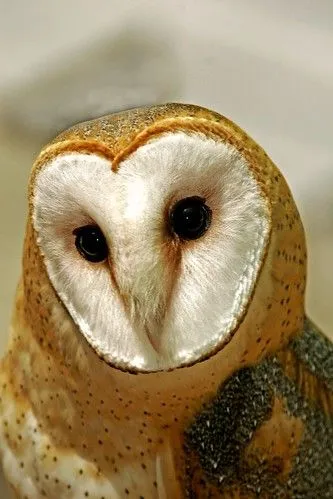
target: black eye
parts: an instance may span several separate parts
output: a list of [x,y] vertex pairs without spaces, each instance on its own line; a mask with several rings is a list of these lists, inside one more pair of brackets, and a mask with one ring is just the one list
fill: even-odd
[[82,256],[87,260],[95,263],[104,261],[108,255],[108,248],[107,243],[103,234],[101,230],[96,226],[89,225],[76,229],[73,233],[76,237],[75,244],[77,249]]
[[212,216],[212,213],[210,209],[205,203],[203,199],[199,197],[188,197],[177,202],[170,212],[170,221],[171,227],[174,233],[184,240],[194,240],[199,238],[206,232],[210,225]]

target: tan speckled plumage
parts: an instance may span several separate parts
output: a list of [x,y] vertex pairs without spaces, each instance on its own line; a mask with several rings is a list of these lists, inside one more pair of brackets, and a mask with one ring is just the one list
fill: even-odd
[[[305,379],[308,375],[297,359],[288,357],[290,341],[302,332],[304,320],[304,297],[306,274],[306,250],[303,229],[297,209],[284,178],[262,149],[237,126],[219,114],[195,106],[170,104],[155,107],[132,110],[78,125],[63,133],[41,151],[33,169],[29,191],[29,215],[24,249],[23,274],[18,289],[8,349],[1,365],[1,399],[0,418],[1,450],[5,473],[21,499],[89,497],[95,499],[125,497],[141,498],[212,497],[271,497],[264,481],[257,493],[234,478],[224,487],[207,468],[186,435],[205,406],[213,401],[223,384],[240,370],[258,365],[278,352],[285,366],[292,364],[296,372],[302,372],[302,396],[309,397]],[[176,130],[202,135],[233,145],[246,160],[265,200],[270,221],[270,235],[253,294],[233,333],[214,352],[192,365],[169,371],[133,374],[109,365],[91,348],[74,323],[50,282],[32,223],[33,191],[36,175],[50,159],[71,151],[99,155],[111,160],[115,172],[123,160],[152,138]],[[244,459],[249,467],[265,458],[271,473],[282,483],[288,483],[304,432],[302,418],[288,413],[283,394],[276,393],[264,423],[253,431],[253,438],[245,446]],[[332,394],[316,373],[312,373],[325,400],[327,418],[332,419]],[[290,377],[296,386],[299,381],[296,375]],[[278,497],[300,497],[281,493]],[[288,376],[292,368],[286,368]]]

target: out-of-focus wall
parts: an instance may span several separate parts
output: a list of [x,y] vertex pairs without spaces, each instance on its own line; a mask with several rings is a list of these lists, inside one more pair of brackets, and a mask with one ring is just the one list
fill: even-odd
[[331,0],[279,0],[223,0],[157,0],[135,2],[120,0],[98,0],[91,2],[60,0],[56,2],[13,0],[0,0],[0,194],[1,212],[0,235],[0,349],[5,343],[13,294],[19,273],[26,207],[25,194],[28,174],[34,156],[41,145],[60,129],[72,123],[111,111],[146,103],[175,100],[195,103],[213,108],[237,122],[262,144],[287,177],[300,208],[308,235],[309,261],[308,309],[312,317],[328,332],[333,333],[333,274],[332,265],[333,243],[333,98],[333,4]]

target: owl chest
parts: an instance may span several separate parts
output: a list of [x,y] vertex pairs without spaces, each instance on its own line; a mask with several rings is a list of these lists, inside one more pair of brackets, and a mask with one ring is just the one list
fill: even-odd
[[[19,498],[37,499],[45,497],[51,499],[55,498],[70,499],[78,498],[109,499],[127,497],[163,498],[182,496],[176,472],[172,442],[165,442],[153,451],[146,450],[150,447],[141,446],[138,454],[129,459],[118,450],[117,435],[107,437],[103,443],[96,443],[100,448],[90,449],[90,458],[85,457],[89,449],[78,450],[70,441],[67,445],[56,445],[50,435],[44,430],[40,420],[37,420],[31,409],[8,394],[2,397],[0,427],[1,452],[4,474]],[[126,440],[129,452],[131,449],[131,438]],[[82,442],[86,441],[84,431],[79,437]],[[106,443],[114,440],[113,451]],[[134,448],[137,442],[132,442]],[[105,445],[105,450],[101,449]]]

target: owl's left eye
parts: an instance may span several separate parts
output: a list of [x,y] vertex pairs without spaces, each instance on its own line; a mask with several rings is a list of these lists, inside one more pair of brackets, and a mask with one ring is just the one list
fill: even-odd
[[102,232],[98,226],[89,225],[74,230],[73,233],[76,237],[75,244],[78,251],[85,259],[91,262],[96,263],[103,262],[108,256],[108,248],[106,240]]
[[170,224],[173,232],[181,238],[179,239],[188,240],[194,240],[200,238],[208,229],[211,223],[212,213],[209,207],[207,206],[202,198],[195,196],[182,199],[183,200],[178,201],[171,211],[170,216]]

